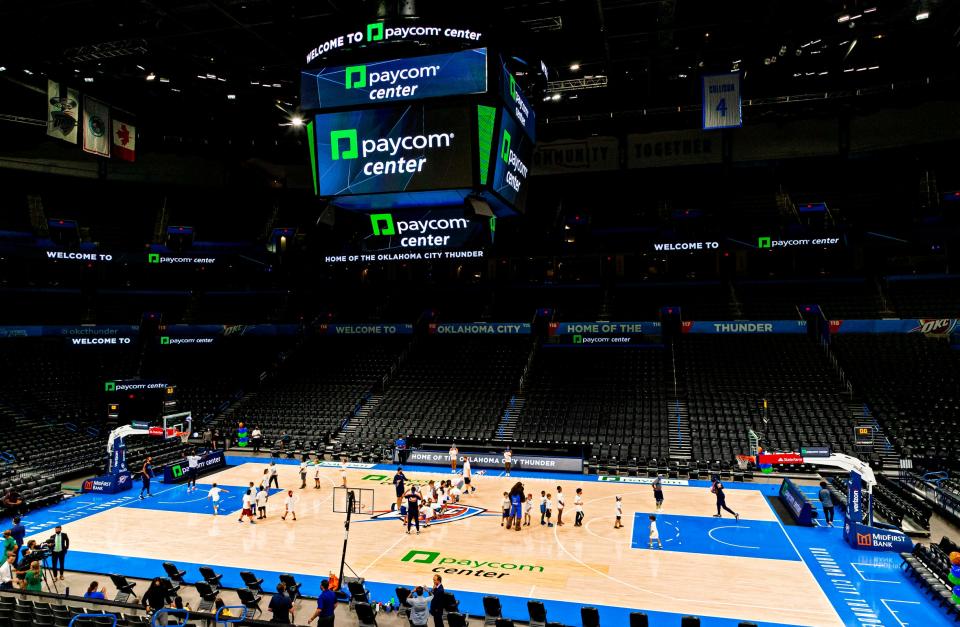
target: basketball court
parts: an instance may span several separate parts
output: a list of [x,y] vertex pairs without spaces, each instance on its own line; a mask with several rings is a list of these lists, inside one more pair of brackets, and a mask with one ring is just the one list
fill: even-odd
[[[596,605],[607,624],[625,624],[630,609],[642,609],[655,616],[699,615],[705,625],[736,625],[740,619],[767,625],[834,626],[867,622],[874,625],[934,625],[943,619],[899,572],[897,555],[853,553],[842,541],[839,529],[783,526],[767,499],[776,485],[727,484],[727,502],[741,517],[714,518],[715,498],[704,481],[665,480],[665,504],[658,518],[663,550],[647,549],[649,516],[655,504],[646,479],[516,472],[510,479],[498,471],[473,476],[477,492],[465,498],[443,521],[408,536],[395,511],[394,467],[354,464],[347,470],[348,484],[358,496],[358,513],[353,515],[346,561],[355,572],[366,579],[375,601],[389,600],[395,586],[429,585],[434,574],[442,574],[447,590],[456,594],[464,611],[482,615],[482,595],[499,595],[507,614],[526,616],[526,598],[543,600],[552,619],[579,625],[579,605]],[[261,458],[229,457],[229,468],[201,477],[198,490],[154,483],[154,497],[139,501],[137,489],[113,497],[84,495],[32,515],[27,532],[34,535],[62,521],[72,541],[67,568],[144,577],[162,575],[162,561],[173,561],[194,580],[197,566],[210,565],[224,574],[224,585],[240,586],[239,570],[253,570],[270,584],[278,573],[294,573],[314,595],[323,576],[339,570],[343,541],[344,503],[333,506],[341,472],[335,463],[321,468],[321,489],[314,489],[312,467],[304,490],[294,460],[280,461],[279,490],[271,490],[267,519],[255,525],[237,522],[241,496],[249,482],[258,483],[267,465]],[[502,495],[519,480],[534,497],[533,524],[518,532],[500,527]],[[566,495],[565,526],[541,526],[539,511],[540,490],[555,492],[559,484]],[[448,467],[407,467],[408,486],[452,477]],[[280,521],[286,489],[298,495],[297,520]],[[585,523],[574,528],[573,495],[578,487],[583,489]],[[226,490],[215,518],[206,492],[213,481]],[[615,495],[623,495],[624,529],[614,529]]]

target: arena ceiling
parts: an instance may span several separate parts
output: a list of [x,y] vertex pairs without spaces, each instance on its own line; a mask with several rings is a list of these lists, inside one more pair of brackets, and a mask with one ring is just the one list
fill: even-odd
[[[342,25],[367,22],[381,11],[414,9],[421,15],[509,30],[517,54],[530,62],[542,120],[575,120],[633,111],[662,111],[698,103],[702,73],[742,71],[746,98],[774,100],[882,90],[904,94],[956,83],[960,38],[960,2],[945,0],[635,0],[376,0],[56,0],[2,3],[0,13],[6,32],[0,51],[0,92],[5,99],[0,114],[43,117],[34,100],[48,77],[68,81],[153,124],[161,134],[228,124],[277,133],[297,109],[299,69],[312,42]],[[604,82],[606,86],[579,90],[576,83]],[[549,70],[546,78],[537,75],[541,59]]]

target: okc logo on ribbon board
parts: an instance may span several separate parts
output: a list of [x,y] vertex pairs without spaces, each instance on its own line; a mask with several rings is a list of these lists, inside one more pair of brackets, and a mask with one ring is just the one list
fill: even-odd
[[378,41],[383,40],[384,36],[384,27],[383,23],[372,23],[367,25],[367,41]]
[[[359,154],[357,133],[357,129],[345,129],[341,130],[331,131],[330,135],[331,153],[331,159],[335,161],[340,159],[349,160],[358,158]],[[347,139],[347,149],[342,151],[339,144],[342,139]]]
[[365,65],[358,65],[354,66],[348,66],[345,70],[345,89],[363,88],[367,86],[367,69]]
[[[385,236],[396,235],[395,225],[392,214],[386,213],[380,214],[371,214],[370,217],[373,235],[378,236],[383,235]],[[382,228],[379,224],[383,223]]]

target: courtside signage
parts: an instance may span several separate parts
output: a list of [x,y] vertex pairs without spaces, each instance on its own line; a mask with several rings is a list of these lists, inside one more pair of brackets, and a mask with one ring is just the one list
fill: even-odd
[[486,48],[418,57],[385,60],[363,64],[326,67],[301,71],[301,109],[316,110],[387,103],[406,100],[484,93],[487,89],[487,52]]
[[484,34],[470,29],[426,24],[405,25],[373,22],[358,30],[345,32],[329,37],[309,51],[305,57],[308,64],[320,57],[336,51],[344,50],[359,44],[377,44],[381,42],[401,41],[450,42],[465,44],[479,44],[484,38]]
[[521,126],[531,141],[535,140],[535,114],[529,100],[517,83],[515,76],[503,64],[501,76],[501,97],[507,105],[507,110],[510,114]]
[[411,335],[413,332],[413,324],[408,323],[390,324],[378,323],[380,324],[355,324],[323,323],[318,326],[318,332],[322,335]]
[[807,324],[805,320],[774,320],[769,321],[684,321],[681,325],[681,333],[708,334],[806,334]]
[[529,335],[531,332],[531,323],[491,323],[477,322],[475,323],[431,323],[428,328],[430,334],[436,334],[510,335]]
[[[581,458],[542,456],[533,456],[514,453],[512,457],[512,468],[518,470],[547,470],[567,472],[582,472],[583,463]],[[412,450],[407,452],[407,464],[444,465],[449,464],[449,456],[446,452],[421,450]],[[460,454],[459,461],[469,458],[473,467],[482,468],[504,468],[503,454],[469,452]]]
[[500,579],[513,573],[509,571],[537,573],[544,573],[544,567],[539,565],[520,564],[508,562],[481,560],[451,556],[432,551],[411,549],[399,561],[409,563],[431,565],[436,566],[430,570],[439,574],[471,576]]
[[604,334],[659,334],[661,329],[660,322],[648,321],[628,322],[565,322],[549,323],[549,335],[591,334],[595,335]]
[[[606,482],[611,482],[629,484],[650,485],[654,482],[654,478],[619,476],[599,475],[597,481]],[[686,480],[661,478],[661,485],[684,486],[688,486],[690,482]]]

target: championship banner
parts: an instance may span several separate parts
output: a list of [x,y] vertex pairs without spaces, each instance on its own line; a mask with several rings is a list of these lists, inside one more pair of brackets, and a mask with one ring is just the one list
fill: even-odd
[[741,95],[741,84],[739,72],[725,74],[707,75],[703,76],[703,98],[702,102],[703,116],[703,129],[708,130],[738,127],[742,126]]
[[684,321],[681,325],[681,333],[708,334],[806,334],[807,324],[805,320],[771,320],[769,321]]
[[576,173],[618,170],[620,165],[619,152],[619,140],[615,137],[590,137],[578,140],[569,139],[537,143],[533,156],[533,170],[536,176],[542,175]]
[[48,79],[47,105],[48,109],[47,120],[47,135],[75,144],[77,143],[77,136],[79,104],[79,96],[76,90],[68,88],[63,84]]
[[108,158],[111,154],[110,123],[110,110],[108,105],[86,95],[83,102],[83,151]]
[[112,123],[113,155],[122,160],[131,162],[135,161],[136,139],[136,128],[131,124],[114,119]]

